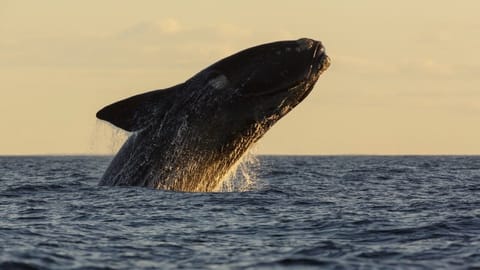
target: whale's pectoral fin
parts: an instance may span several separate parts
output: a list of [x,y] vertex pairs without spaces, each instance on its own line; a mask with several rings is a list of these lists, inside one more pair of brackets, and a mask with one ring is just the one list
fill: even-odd
[[107,121],[116,126],[130,132],[139,130],[145,128],[150,123],[152,119],[157,119],[167,112],[174,102],[175,96],[175,90],[184,86],[181,84],[170,88],[162,90],[156,90],[130,97],[109,105],[97,112],[96,117],[99,119]]

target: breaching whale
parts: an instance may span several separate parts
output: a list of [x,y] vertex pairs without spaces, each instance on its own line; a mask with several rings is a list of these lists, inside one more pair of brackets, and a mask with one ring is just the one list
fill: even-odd
[[298,40],[272,42],[246,49],[213,64],[195,75],[183,83],[163,90],[156,90],[130,97],[102,108],[95,116],[132,133],[110,164],[100,181],[99,185],[119,185],[142,186],[160,189],[194,192],[218,191],[224,177],[234,165],[255,142],[260,139],[271,126],[296,106],[310,93],[320,74],[328,68],[330,61],[321,42],[310,39],[303,38]]

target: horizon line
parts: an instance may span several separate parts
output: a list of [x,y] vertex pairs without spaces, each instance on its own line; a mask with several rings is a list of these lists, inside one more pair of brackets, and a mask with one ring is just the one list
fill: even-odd
[[[479,156],[480,158],[480,153],[476,154],[469,154],[447,153],[434,154],[424,153],[398,153],[394,154],[388,153],[369,153],[371,154],[363,153],[338,153],[334,154],[330,153],[308,154],[289,154],[287,153],[283,154],[263,153],[258,154],[252,154],[255,156],[272,156],[295,157],[295,156],[302,157],[320,157],[343,156],[367,156],[392,157],[411,156],[409,157],[422,156]],[[0,157],[112,157],[116,155],[116,153],[108,154],[101,154],[96,153],[92,154],[86,153],[47,153],[41,154],[37,153],[27,154],[17,154],[8,153],[4,154],[0,154]]]

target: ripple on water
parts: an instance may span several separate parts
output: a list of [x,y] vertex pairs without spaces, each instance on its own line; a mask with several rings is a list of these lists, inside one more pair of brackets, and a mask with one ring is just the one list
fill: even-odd
[[480,198],[477,193],[480,176],[480,157],[271,157],[265,156],[255,167],[255,175],[262,184],[246,192],[181,193],[134,187],[98,187],[97,183],[110,157],[30,157],[0,158],[0,240],[0,269],[231,269],[379,269],[442,269],[480,267],[480,226]]

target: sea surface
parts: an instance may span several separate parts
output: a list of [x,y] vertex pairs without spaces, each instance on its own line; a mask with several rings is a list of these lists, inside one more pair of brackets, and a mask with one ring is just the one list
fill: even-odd
[[0,269],[304,269],[480,269],[480,157],[468,156],[260,156],[250,170],[255,177],[255,184],[245,191],[206,193],[183,193],[135,187],[104,187],[97,184],[111,157],[79,156],[64,157],[51,156],[47,157],[0,157]]

